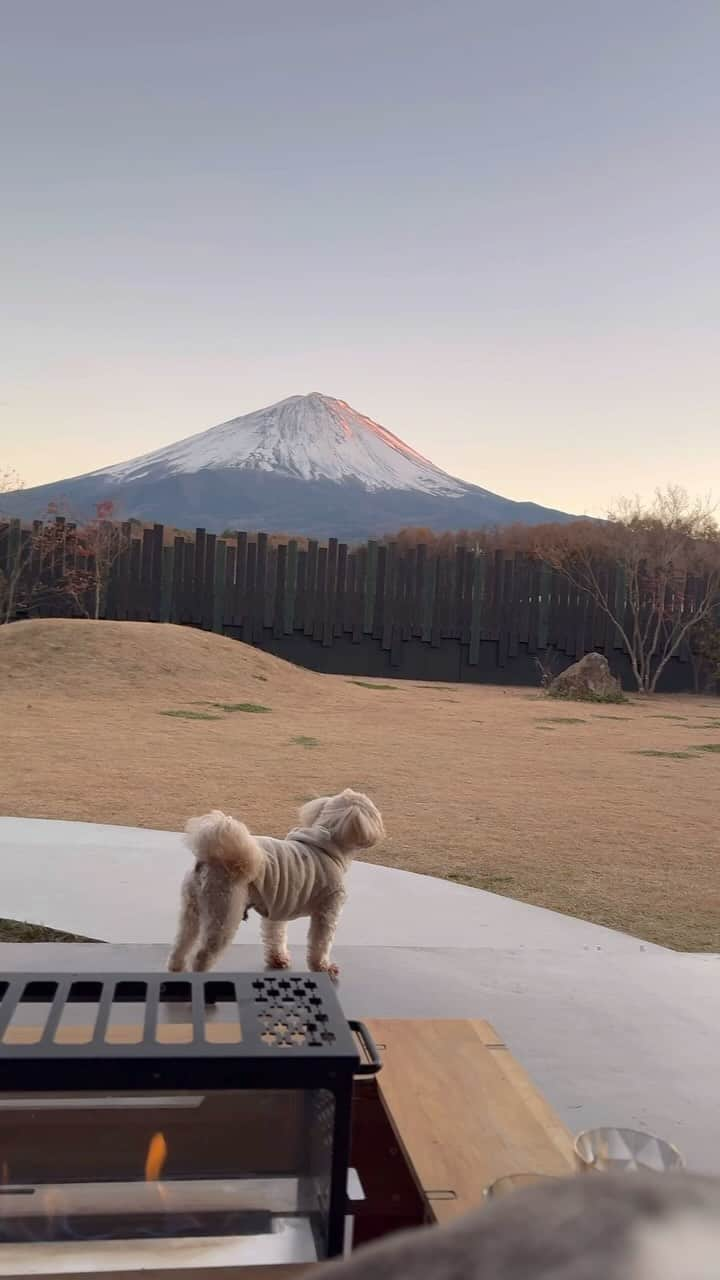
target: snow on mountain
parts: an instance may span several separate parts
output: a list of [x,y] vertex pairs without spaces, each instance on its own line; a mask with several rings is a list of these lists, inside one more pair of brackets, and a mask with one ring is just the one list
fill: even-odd
[[366,538],[415,524],[440,531],[564,519],[563,514],[526,502],[516,502],[450,476],[383,427],[341,401],[315,393],[290,398],[129,461],[94,472],[2,496],[2,513],[27,519],[42,518],[51,504],[78,519],[89,517],[99,502],[111,501],[123,516],[188,528],[283,531],[315,537]]
[[354,481],[368,490],[412,490],[442,498],[465,495],[469,486],[450,476],[376,422],[352,409],[346,402],[315,393],[294,397],[232,420],[141,457],[94,473],[121,482],[139,480],[149,476],[191,474],[204,470],[252,470],[304,480]]

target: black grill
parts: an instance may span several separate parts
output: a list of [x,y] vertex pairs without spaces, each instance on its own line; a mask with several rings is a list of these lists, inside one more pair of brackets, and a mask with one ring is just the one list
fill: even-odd
[[[257,1212],[273,1201],[287,1205],[290,1185],[296,1211],[311,1220],[319,1258],[342,1251],[348,1168],[353,1075],[377,1071],[380,1063],[364,1027],[346,1022],[332,983],[325,974],[253,975],[16,975],[0,982],[0,1133],[6,1188],[0,1199],[0,1239],[14,1240],[19,1220],[12,1207],[24,1197],[9,1192],[29,1184],[36,1201],[61,1186],[68,1203],[78,1204],[77,1186],[84,1188],[81,1204],[101,1185],[106,1188],[100,1200],[107,1218],[108,1184],[137,1188],[127,1200],[138,1206],[131,1230],[144,1231],[150,1219],[143,1216],[146,1154],[159,1128],[168,1151],[163,1181],[183,1203],[200,1189],[205,1216],[217,1225],[218,1214],[206,1206],[211,1187],[219,1184],[228,1203],[243,1206],[244,1217],[224,1211],[227,1222],[257,1221]],[[205,1218],[192,1216],[196,1236]],[[268,1193],[268,1179],[282,1187]],[[112,1237],[126,1228],[114,1224]]]

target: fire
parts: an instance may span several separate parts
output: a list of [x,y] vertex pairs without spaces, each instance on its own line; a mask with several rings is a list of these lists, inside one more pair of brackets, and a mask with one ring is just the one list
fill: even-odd
[[159,1131],[150,1139],[145,1165],[145,1175],[146,1181],[157,1181],[161,1175],[167,1158],[168,1150],[167,1144],[163,1134]]

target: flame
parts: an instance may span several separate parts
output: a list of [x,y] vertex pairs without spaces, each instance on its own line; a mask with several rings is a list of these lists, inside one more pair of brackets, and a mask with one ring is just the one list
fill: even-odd
[[146,1181],[157,1181],[161,1175],[167,1158],[168,1150],[166,1141],[162,1133],[158,1132],[151,1138],[145,1163],[145,1175]]

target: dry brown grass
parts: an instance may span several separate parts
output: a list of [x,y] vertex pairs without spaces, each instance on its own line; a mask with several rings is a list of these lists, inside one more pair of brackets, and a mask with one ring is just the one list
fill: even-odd
[[[461,881],[606,924],[678,948],[720,950],[716,796],[720,775],[720,757],[693,747],[720,740],[718,708],[708,699],[657,699],[614,708],[550,704],[532,691],[478,686],[441,687],[394,681],[389,689],[306,672],[231,640],[176,627],[147,624],[36,621],[0,629],[0,678],[3,754],[0,807],[4,813],[178,829],[190,814],[215,805],[240,814],[257,830],[284,832],[303,798],[349,785],[370,791],[384,810],[390,837],[376,855],[380,862]],[[219,704],[269,706],[270,713],[225,712]],[[211,720],[162,715],[168,711],[188,711]]]

